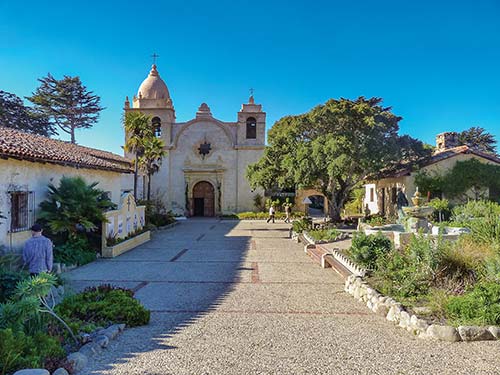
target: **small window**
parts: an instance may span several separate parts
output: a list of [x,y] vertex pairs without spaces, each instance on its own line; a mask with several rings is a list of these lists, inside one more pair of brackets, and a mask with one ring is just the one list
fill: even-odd
[[154,117],[152,120],[152,124],[154,128],[154,132],[156,137],[158,138],[161,137],[161,119],[158,117]]
[[371,188],[370,189],[370,202],[374,202],[375,190],[373,187]]
[[256,119],[252,117],[249,117],[246,122],[246,138],[249,139],[256,139]]
[[15,191],[10,193],[11,208],[10,215],[10,232],[18,232],[28,230],[32,226],[35,221],[34,198],[34,193],[25,191]]

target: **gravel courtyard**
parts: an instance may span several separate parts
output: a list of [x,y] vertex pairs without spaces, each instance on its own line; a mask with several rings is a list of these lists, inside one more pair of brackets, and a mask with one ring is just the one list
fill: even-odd
[[75,289],[102,283],[110,283],[135,289],[137,298],[152,312],[151,324],[144,327],[128,329],[99,356],[91,360],[82,374],[148,374],[152,375],[259,374],[500,374],[500,342],[450,343],[422,341],[370,311],[343,291],[343,279],[331,270],[322,269],[308,258],[301,245],[288,239],[288,225],[246,221],[238,222],[200,219],[186,221],[171,229],[155,233],[150,242],[113,260],[100,260],[66,274]]

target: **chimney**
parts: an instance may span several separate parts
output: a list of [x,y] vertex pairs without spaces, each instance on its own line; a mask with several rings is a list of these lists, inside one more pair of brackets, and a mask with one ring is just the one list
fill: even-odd
[[452,148],[459,146],[458,135],[458,133],[454,132],[443,132],[445,133],[441,133],[436,136],[436,152],[441,152],[446,150]]

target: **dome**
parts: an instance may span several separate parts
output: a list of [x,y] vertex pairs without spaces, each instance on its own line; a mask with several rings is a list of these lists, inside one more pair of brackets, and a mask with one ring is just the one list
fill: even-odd
[[148,76],[142,83],[139,88],[137,96],[140,99],[170,99],[169,91],[164,81],[160,78],[155,64],[153,64],[150,72]]

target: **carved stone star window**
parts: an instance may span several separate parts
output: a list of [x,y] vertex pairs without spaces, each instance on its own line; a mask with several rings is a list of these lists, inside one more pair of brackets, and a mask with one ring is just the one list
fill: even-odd
[[198,147],[199,153],[204,160],[205,156],[209,154],[211,150],[211,144],[204,141],[204,143],[200,144],[199,149]]

